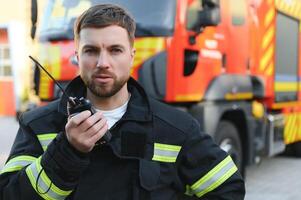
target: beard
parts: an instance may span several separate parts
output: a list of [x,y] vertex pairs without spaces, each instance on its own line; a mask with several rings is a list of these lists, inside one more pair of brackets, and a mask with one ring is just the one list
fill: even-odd
[[100,85],[93,82],[93,79],[86,76],[85,75],[81,76],[84,82],[87,87],[91,92],[93,94],[98,97],[106,98],[107,97],[111,97],[113,96],[126,84],[130,77],[129,75],[127,76],[120,77],[119,79],[114,75],[110,74],[113,78],[113,84],[108,85],[106,84],[104,85]]

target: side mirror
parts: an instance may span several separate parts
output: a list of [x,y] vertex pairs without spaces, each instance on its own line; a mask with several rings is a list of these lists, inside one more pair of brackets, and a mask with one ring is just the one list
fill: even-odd
[[219,24],[221,19],[220,13],[219,0],[203,0],[202,3],[202,9],[200,10],[195,11],[191,10],[188,17],[190,22],[187,26],[188,29],[195,31],[195,32],[200,33],[203,28],[207,26],[215,26]]
[[202,10],[197,12],[196,16],[197,15],[195,20],[192,21],[194,22],[188,25],[188,29],[192,30],[198,33],[200,33],[202,29],[203,28],[207,26],[215,26],[219,24],[220,22],[220,9],[217,7],[213,7],[215,8],[205,8]]
[[219,0],[203,0],[202,2],[203,10],[199,12],[199,26],[202,27],[211,26],[215,26],[219,24],[220,22],[220,4]]
[[195,43],[195,39],[198,34],[202,32],[203,28],[207,26],[215,26],[219,24],[221,20],[220,11],[220,5],[219,0],[203,0],[201,5],[202,9],[198,10],[191,9],[191,10],[188,14],[187,19],[188,17],[187,24],[187,29],[195,31],[197,33],[194,35],[189,37],[189,41],[190,45]]
[[219,3],[220,5],[219,0],[204,0],[202,1],[203,7],[207,7],[206,6],[211,8],[214,7],[219,7]]
[[218,7],[214,7],[214,8],[205,9],[199,12],[198,20],[199,22],[198,24],[199,28],[202,27],[211,26],[215,26],[219,24],[220,22],[220,9]]
[[33,39],[35,38],[36,28],[37,21],[38,15],[37,0],[32,0],[31,3],[31,20],[32,24],[31,29],[31,38]]

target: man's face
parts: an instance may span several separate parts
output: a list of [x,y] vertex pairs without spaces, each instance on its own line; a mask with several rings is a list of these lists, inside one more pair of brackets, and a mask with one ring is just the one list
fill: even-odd
[[80,38],[77,47],[77,56],[80,68],[80,75],[90,91],[96,96],[101,97],[111,97],[126,87],[126,83],[130,76],[130,71],[133,61],[135,50],[131,47],[126,29],[116,25],[112,25],[104,28],[85,28],[80,31]]

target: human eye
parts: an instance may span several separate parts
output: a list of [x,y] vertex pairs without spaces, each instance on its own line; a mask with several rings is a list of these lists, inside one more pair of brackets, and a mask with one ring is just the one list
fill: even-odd
[[114,47],[115,48],[111,48],[111,50],[110,50],[112,54],[119,54],[123,52],[124,51],[120,48]]
[[83,51],[85,54],[92,55],[97,53],[97,50],[94,48],[85,48]]

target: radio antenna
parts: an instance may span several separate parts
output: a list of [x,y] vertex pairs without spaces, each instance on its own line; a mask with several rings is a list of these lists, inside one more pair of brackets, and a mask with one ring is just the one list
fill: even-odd
[[55,83],[60,89],[63,93],[63,95],[65,95],[68,99],[69,102],[73,105],[75,105],[76,104],[72,97],[69,96],[62,87],[52,76],[38,61],[31,56],[29,54],[29,58],[43,70]]

